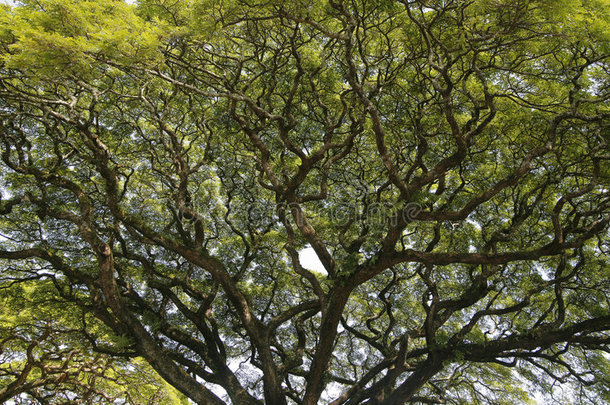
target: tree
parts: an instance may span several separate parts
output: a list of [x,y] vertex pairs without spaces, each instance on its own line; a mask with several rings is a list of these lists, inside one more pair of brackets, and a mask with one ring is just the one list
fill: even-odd
[[[39,403],[43,404],[156,403],[187,403],[186,398],[166,383],[140,359],[125,360],[124,356],[111,356],[106,353],[103,346],[96,346],[97,353],[92,354],[96,341],[89,336],[93,331],[84,327],[86,317],[91,317],[71,302],[63,299],[54,290],[61,287],[57,284],[57,279],[43,280],[37,275],[30,273],[30,277],[14,279],[3,284],[0,290],[0,299],[3,315],[0,324],[0,402],[23,404]],[[119,347],[121,340],[111,334],[102,334],[99,324],[96,329],[97,338],[111,339],[114,348]]]
[[[281,404],[524,403],[541,390],[548,400],[598,403],[610,400],[610,265],[609,261],[610,7],[607,1],[443,0],[280,2],[142,0],[135,6],[112,0],[38,0],[2,7],[0,41],[1,234],[2,288],[8,297],[36,295],[61,320],[58,325],[37,324],[39,334],[58,329],[70,336],[46,345],[30,331],[15,355],[27,368],[31,344],[58,361],[78,349],[86,358],[71,364],[83,368],[99,353],[123,372],[142,359],[176,390],[199,404]],[[314,250],[324,270],[300,262],[303,249]],[[26,321],[11,321],[15,331]],[[72,388],[72,398],[85,395]]]

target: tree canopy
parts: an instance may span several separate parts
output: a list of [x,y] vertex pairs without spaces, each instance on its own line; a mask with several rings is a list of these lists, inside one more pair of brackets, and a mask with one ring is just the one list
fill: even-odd
[[[610,403],[610,150],[610,3],[605,0],[331,0],[327,1],[141,0],[134,5],[114,0],[26,0],[0,8],[0,308],[0,400],[46,403],[133,403],[274,404],[528,403],[540,396],[563,403]],[[304,251],[316,252],[318,267],[299,259]]]

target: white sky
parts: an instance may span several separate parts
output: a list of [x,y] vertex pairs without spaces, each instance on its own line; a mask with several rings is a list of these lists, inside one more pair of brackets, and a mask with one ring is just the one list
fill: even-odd
[[299,260],[303,268],[319,273],[323,274],[327,274],[326,270],[324,269],[323,265],[318,258],[313,248],[309,247],[302,249],[299,253]]

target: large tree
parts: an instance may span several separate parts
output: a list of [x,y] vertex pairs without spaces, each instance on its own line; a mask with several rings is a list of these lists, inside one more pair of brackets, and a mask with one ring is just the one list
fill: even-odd
[[[168,383],[198,404],[283,404],[522,403],[542,392],[548,402],[610,402],[610,274],[608,226],[610,219],[610,6],[608,1],[448,0],[336,1],[142,0],[135,6],[114,0],[24,0],[12,8],[4,6],[0,14],[1,270],[0,287],[4,297],[2,345],[18,342],[9,358],[17,371],[0,378],[0,395],[14,389],[19,399],[30,385],[62,366],[78,371],[59,375],[73,385],[43,384],[44,392],[63,389],[70,400],[94,391],[101,402],[105,385],[80,387],[81,375],[94,373],[111,380],[144,361]],[[26,299],[29,315],[44,307],[54,317],[16,316]],[[38,352],[40,371],[19,377]],[[316,253],[319,267],[299,259],[305,251]]]

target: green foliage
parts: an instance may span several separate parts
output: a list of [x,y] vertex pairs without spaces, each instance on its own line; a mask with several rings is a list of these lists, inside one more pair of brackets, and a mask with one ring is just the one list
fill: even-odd
[[105,1],[80,1],[46,0],[40,1],[24,2],[23,6],[10,9],[5,7],[1,16],[3,29],[1,46],[8,50],[2,54],[2,60],[7,68],[23,69],[35,73],[35,77],[43,80],[53,77],[72,76],[90,79],[99,75],[99,70],[94,68],[96,58],[108,58],[126,63],[154,64],[158,56],[157,48],[160,44],[160,39],[162,27],[154,27],[137,17],[132,6],[124,3],[111,0]]
[[[0,339],[3,359],[0,369],[0,401],[79,401],[83,403],[189,403],[279,404],[331,402],[340,390],[345,404],[422,402],[471,403],[533,403],[536,390],[558,396],[557,381],[567,384],[563,402],[608,402],[609,269],[610,175],[610,2],[601,0],[339,1],[142,0],[134,4],[113,0],[40,0],[0,6]],[[324,269],[298,261],[303,248],[315,251]]]
[[[78,331],[84,319],[81,308],[57,295],[56,285],[47,280],[41,281],[19,281],[13,286],[6,282],[0,285],[0,305],[3,315],[0,319],[0,334],[2,361],[0,368],[0,397],[4,400],[13,396],[18,403],[39,403],[43,397],[47,397],[44,403],[63,403],[70,398],[78,398],[84,403],[98,403],[114,401],[141,404],[152,402],[163,404],[188,404],[185,397],[164,381],[140,358],[133,358],[129,362],[109,356],[92,353],[92,348]],[[130,343],[123,337],[112,337],[104,327],[90,323],[87,327],[89,333],[105,334],[117,349],[129,347]],[[21,375],[24,379],[15,387],[16,377]]]

